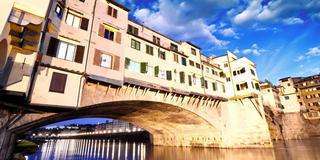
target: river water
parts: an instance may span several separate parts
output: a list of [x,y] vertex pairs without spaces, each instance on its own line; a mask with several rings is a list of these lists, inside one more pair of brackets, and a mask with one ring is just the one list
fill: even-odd
[[320,137],[306,140],[287,141],[285,145],[282,141],[275,144],[273,149],[225,149],[203,148],[177,147],[166,147],[152,146],[146,143],[132,142],[124,142],[111,140],[77,139],[54,140],[50,140],[40,146],[34,155],[28,155],[28,160],[320,160]]

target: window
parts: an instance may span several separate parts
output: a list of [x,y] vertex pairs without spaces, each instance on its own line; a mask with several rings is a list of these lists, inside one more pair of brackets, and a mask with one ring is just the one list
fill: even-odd
[[196,55],[196,50],[193,48],[191,48],[191,53],[194,55]]
[[285,100],[289,100],[289,96],[285,96],[285,98],[284,96]]
[[111,16],[115,18],[117,18],[117,10],[113,8],[110,6],[108,6],[108,12],[107,12],[109,16]]
[[185,83],[185,73],[184,72],[180,72],[179,75],[180,79],[180,83]]
[[153,47],[152,47],[148,45],[146,45],[146,53],[150,55],[151,55],[155,54],[153,52]]
[[50,84],[49,91],[51,92],[64,93],[67,79],[67,75],[65,74],[54,72],[53,72]]
[[205,79],[204,84],[205,88],[208,89],[208,81],[206,80]]
[[189,86],[192,86],[192,76],[190,75],[188,75],[188,82]]
[[213,81],[212,86],[213,91],[216,91],[217,89],[217,85],[215,81],[214,83]]
[[133,61],[128,58],[126,58],[125,61],[126,65],[125,63],[125,68],[128,69],[128,70],[134,72],[138,72],[136,73],[140,72],[140,66],[141,64],[137,62]]
[[63,10],[61,6],[59,5],[57,5],[55,9],[55,12],[58,18],[61,19],[62,19],[63,15]]
[[225,63],[224,66],[225,68],[228,67],[228,63]]
[[178,56],[177,54],[173,54],[174,56],[174,62],[175,62],[179,63]]
[[240,84],[240,89],[243,90],[248,89],[248,85],[246,81],[245,83]]
[[71,61],[77,62],[78,63],[82,63],[83,59],[84,51],[84,46],[78,46],[65,42],[59,40],[53,37],[51,37],[48,47],[47,51],[47,55],[50,56],[68,60]]
[[200,69],[201,67],[202,66],[198,63],[196,63],[196,68]]
[[84,0],[80,0],[78,1],[85,2],[85,0]]
[[206,73],[210,73],[210,70],[207,66],[206,69]]
[[172,72],[170,71],[166,71],[167,80],[172,80]]
[[101,62],[100,66],[103,67],[108,68],[112,68],[112,56],[105,54],[101,54]]
[[138,50],[140,50],[140,42],[136,40],[132,39],[131,40],[131,48]]
[[190,60],[189,59],[189,64],[190,66],[194,66],[195,65],[194,61]]
[[114,32],[111,31],[107,29],[106,28],[104,34],[104,38],[105,38],[112,41],[114,40]]
[[67,24],[76,28],[79,28],[80,26],[80,24],[81,18],[69,12],[67,14],[66,20],[66,24]]
[[252,68],[251,70],[250,68],[251,74],[255,76],[255,72]]
[[164,51],[158,50],[158,57],[161,59],[166,60],[166,56]]
[[230,77],[227,77],[226,80],[227,82],[231,81]]
[[227,92],[226,91],[225,85],[222,84],[223,93]]
[[260,88],[259,83],[255,83],[255,86],[256,90],[260,90]]
[[157,36],[153,36],[153,42],[158,45],[160,45],[160,38],[156,37]]
[[182,65],[186,66],[187,65],[187,61],[185,57],[181,57],[181,61]]
[[128,25],[128,32],[134,35],[138,35],[138,28],[135,27],[131,25]]
[[74,61],[76,50],[76,46],[72,44],[66,42],[60,41],[57,54],[57,58],[63,59],[71,61]]
[[178,46],[172,43],[170,45],[170,49],[177,52],[178,50]]
[[240,71],[240,73],[245,73],[245,68],[242,68]]

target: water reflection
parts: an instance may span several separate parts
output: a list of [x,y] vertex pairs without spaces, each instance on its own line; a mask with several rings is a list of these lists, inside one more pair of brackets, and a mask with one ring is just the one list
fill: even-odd
[[259,160],[294,159],[313,160],[320,159],[320,154],[319,150],[320,144],[320,138],[315,138],[311,140],[295,141],[290,141],[286,143],[286,148],[283,142],[275,144],[275,149],[224,149],[202,148],[176,147],[154,147],[144,143],[116,141],[117,140],[104,140],[84,139],[74,140],[76,139],[64,140],[51,140],[45,143],[39,148],[35,154],[29,156],[29,160],[72,160],[70,159],[83,160],[87,159],[94,160],[162,160],[211,160],[209,159],[218,160]]

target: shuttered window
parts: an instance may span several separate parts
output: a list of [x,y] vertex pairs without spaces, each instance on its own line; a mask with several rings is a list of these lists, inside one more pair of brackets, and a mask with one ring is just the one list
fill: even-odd
[[166,71],[167,80],[172,80],[172,71]]
[[217,89],[217,84],[218,83],[214,82],[213,81],[212,86],[213,91],[216,91]]
[[117,10],[110,6],[108,6],[108,10],[107,13],[108,15],[113,17],[116,18],[117,18],[118,13]]
[[53,37],[51,37],[47,51],[47,55],[49,56],[56,57],[62,59],[68,60],[69,61],[73,61],[78,63],[82,63],[83,61],[83,57],[85,48],[84,46],[76,45],[69,43],[61,41]]
[[93,63],[94,65],[99,66],[106,68],[107,68],[119,71],[120,67],[120,57],[112,54],[103,53],[103,52],[97,49],[95,51]]
[[140,42],[136,40],[132,39],[131,40],[131,48],[133,48],[137,50],[140,50]]
[[187,65],[187,61],[185,57],[181,57],[181,64],[185,66]]
[[150,55],[153,55],[153,47],[149,46],[150,45],[146,45],[146,53]]
[[138,35],[138,28],[135,27],[131,25],[128,25],[128,33],[135,35]]
[[179,63],[178,56],[177,54],[173,54],[174,56],[174,62],[175,62]]
[[194,55],[196,55],[196,50],[193,48],[191,48],[191,53]]
[[141,62],[140,65],[140,72],[146,74],[147,72],[148,63],[144,62]]
[[180,77],[180,83],[185,83],[185,73],[183,72],[181,72],[179,73]]
[[86,18],[82,18],[81,21],[81,23],[80,28],[84,30],[88,30],[89,21],[90,20]]
[[67,14],[66,20],[66,24],[67,24],[76,28],[79,28],[80,26],[80,24],[81,18],[69,12]]
[[65,74],[54,72],[53,72],[49,90],[51,92],[64,93],[67,79],[67,75]]
[[190,75],[188,75],[188,82],[189,86],[192,86],[192,76]]

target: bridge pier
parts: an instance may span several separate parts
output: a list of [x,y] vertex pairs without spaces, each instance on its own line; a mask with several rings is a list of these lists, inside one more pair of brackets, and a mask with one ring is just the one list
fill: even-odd
[[13,113],[3,108],[0,108],[0,160],[2,160],[9,159],[13,150],[16,138],[15,134],[10,131],[8,127],[9,127],[9,125],[12,121],[11,117],[13,116]]

